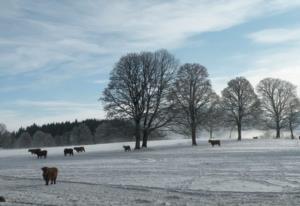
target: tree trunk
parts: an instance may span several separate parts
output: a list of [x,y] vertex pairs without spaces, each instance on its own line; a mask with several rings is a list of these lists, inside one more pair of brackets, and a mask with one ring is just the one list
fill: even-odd
[[196,140],[196,127],[194,126],[192,126],[192,145],[195,146],[197,145]]
[[280,138],[280,127],[278,119],[276,122],[276,138]]
[[293,128],[291,124],[289,125],[291,134],[291,139],[295,139],[294,138]]
[[238,141],[241,141],[242,137],[242,128],[241,123],[238,123],[237,128],[238,126]]
[[213,131],[213,129],[211,127],[209,131],[210,135],[210,139],[212,139]]
[[142,146],[143,148],[147,148],[148,133],[148,132],[149,131],[145,130],[143,132],[143,139]]
[[141,137],[140,130],[140,121],[135,121],[135,136],[136,140],[135,145],[135,149],[140,149],[140,141]]

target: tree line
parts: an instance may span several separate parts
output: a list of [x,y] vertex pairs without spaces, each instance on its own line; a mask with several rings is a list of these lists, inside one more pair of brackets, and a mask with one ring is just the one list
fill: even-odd
[[[26,148],[33,147],[56,146],[72,145],[91,144],[115,142],[126,141],[133,141],[134,129],[132,122],[129,120],[121,120],[117,119],[105,120],[87,119],[89,120],[80,121],[55,123],[47,124],[39,126],[34,124],[25,128],[21,128],[15,132],[8,132],[4,124],[0,124],[0,147],[7,148]],[[152,134],[156,136],[152,138],[161,138],[162,134],[158,131]]]
[[274,78],[266,78],[260,81],[255,89],[245,77],[237,77],[229,81],[226,88],[221,91],[221,97],[213,90],[206,67],[196,63],[187,63],[180,65],[178,60],[166,50],[159,50],[154,52],[129,53],[120,58],[110,74],[110,80],[101,97],[108,118],[129,119],[133,120],[134,125],[135,149],[140,149],[142,141],[142,147],[147,147],[147,142],[150,134],[160,128],[167,128],[175,132],[191,137],[193,145],[197,145],[196,139],[199,130],[206,129],[212,138],[214,129],[221,127],[237,128],[238,140],[242,140],[242,129],[253,127],[263,129],[276,129],[276,138],[280,138],[281,130],[288,129],[291,133],[291,138],[294,138],[294,130],[300,123],[300,106],[295,85],[285,80]]

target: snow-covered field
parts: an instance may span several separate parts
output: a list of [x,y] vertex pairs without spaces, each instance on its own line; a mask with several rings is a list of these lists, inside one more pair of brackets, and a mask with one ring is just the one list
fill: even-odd
[[[199,146],[195,147],[190,146],[190,140],[170,140],[149,142],[150,149],[140,151],[124,152],[121,147],[125,143],[120,143],[86,146],[86,153],[76,154],[72,157],[63,157],[63,147],[48,148],[48,159],[39,159],[30,155],[25,149],[17,150],[0,150],[0,196],[4,196],[7,202],[0,205],[163,205],[273,205],[300,205],[300,142],[296,140],[284,140],[265,139],[261,140],[246,140],[239,142],[232,140],[223,140],[221,147],[210,147],[206,141],[199,141]],[[45,186],[41,176],[43,166],[55,166],[60,170],[57,185]]]

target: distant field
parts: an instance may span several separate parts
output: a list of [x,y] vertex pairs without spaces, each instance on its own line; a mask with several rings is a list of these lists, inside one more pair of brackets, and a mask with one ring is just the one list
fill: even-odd
[[[128,143],[118,143],[86,146],[86,153],[76,154],[72,157],[63,157],[63,147],[48,148],[49,155],[48,159],[37,159],[29,154],[26,149],[10,150],[0,150],[0,196],[6,197],[7,203],[0,203],[0,205],[196,205],[281,205],[300,205],[300,140],[284,140],[266,139],[264,140],[246,140],[239,142],[232,140],[223,140],[221,147],[216,146],[212,148],[206,141],[199,141],[199,146],[195,147],[190,146],[190,140],[170,140],[149,142],[150,149],[140,151],[122,152],[122,145]],[[43,166],[56,166],[59,170],[58,184],[45,186],[41,176]]]

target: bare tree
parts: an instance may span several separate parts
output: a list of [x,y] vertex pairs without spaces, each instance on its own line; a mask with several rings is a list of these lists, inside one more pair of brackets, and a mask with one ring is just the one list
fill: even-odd
[[275,128],[276,130],[276,138],[280,138],[281,129],[285,127],[287,112],[288,112],[289,104],[294,97],[296,97],[296,86],[289,82],[279,79],[269,78],[265,78],[259,82],[257,87],[257,91],[261,100],[262,108],[264,112],[264,120],[267,127],[272,129]]
[[238,140],[240,141],[242,138],[242,128],[245,123],[250,123],[251,119],[253,121],[258,115],[260,110],[259,101],[250,82],[244,77],[238,77],[228,82],[228,86],[222,91],[222,106],[226,116],[226,119],[230,122],[234,123],[236,125],[238,132]]
[[145,111],[143,117],[143,140],[142,147],[147,147],[147,142],[150,134],[154,131],[169,124],[173,117],[172,107],[167,100],[168,95],[174,79],[174,75],[177,68],[177,60],[165,50],[161,50],[153,54],[149,53],[147,54],[141,55],[141,59],[143,67],[144,80],[147,84],[144,94],[145,96]]
[[224,125],[224,113],[221,107],[221,102],[220,98],[217,94],[213,93],[211,96],[210,101],[208,105],[207,110],[204,115],[203,127],[204,127],[207,132],[208,130],[210,137],[208,138],[212,139],[213,137],[213,132]]
[[174,85],[173,90],[170,96],[170,100],[175,107],[174,111],[178,114],[174,119],[176,131],[180,133],[191,135],[192,139],[192,145],[197,145],[196,138],[197,134],[197,130],[203,119],[203,116],[205,109],[209,102],[212,94],[212,90],[210,82],[208,79],[208,74],[206,68],[199,64],[183,64],[179,69]]
[[149,52],[136,53],[132,53],[122,57],[116,65],[110,76],[110,81],[107,87],[104,91],[102,100],[105,105],[105,109],[108,113],[108,117],[133,119],[135,126],[135,135],[136,141],[135,148],[138,149],[140,148],[141,133],[143,132],[143,146],[147,147],[147,140],[150,133],[156,129],[162,127],[168,122],[170,118],[164,118],[168,116],[162,115],[167,109],[165,98],[172,78],[172,74],[177,66],[177,62],[174,57],[165,50],[161,50],[153,53]]
[[300,124],[300,102],[299,98],[295,97],[291,99],[291,100],[288,104],[286,118],[286,127],[290,130],[291,134],[291,139],[294,139],[294,129],[296,129]]

